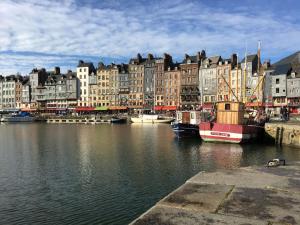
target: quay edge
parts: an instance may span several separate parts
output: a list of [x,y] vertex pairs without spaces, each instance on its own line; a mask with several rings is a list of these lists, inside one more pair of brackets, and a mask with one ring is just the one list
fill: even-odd
[[161,200],[154,206],[131,223],[131,225],[170,225],[215,224],[219,225],[234,224],[275,225],[300,224],[300,162],[293,162],[285,166],[273,167],[247,167],[236,169],[220,170],[216,172],[201,172],[190,179],[184,184]]
[[266,123],[265,126],[265,131],[267,135],[273,139],[274,139],[275,144],[282,145],[289,145],[295,147],[300,148],[300,122],[275,122],[277,123],[271,122],[273,123]]

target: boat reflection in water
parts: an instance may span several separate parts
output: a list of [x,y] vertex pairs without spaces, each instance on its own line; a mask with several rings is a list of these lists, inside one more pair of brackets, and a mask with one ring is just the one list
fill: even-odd
[[235,144],[208,143],[202,142],[202,143],[199,148],[200,152],[201,160],[206,166],[208,170],[211,168],[217,169],[224,168],[237,168],[241,166],[242,161],[243,149],[241,145]]

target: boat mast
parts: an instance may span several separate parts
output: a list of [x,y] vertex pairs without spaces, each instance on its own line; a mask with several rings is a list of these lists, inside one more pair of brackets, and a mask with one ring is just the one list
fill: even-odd
[[[155,69],[154,68],[153,79],[153,111],[155,115],[155,111],[156,99],[155,92],[156,86],[155,82],[156,84],[156,69]],[[155,67],[156,68],[156,65]]]
[[246,75],[247,71],[247,42],[246,44],[245,59],[244,71],[243,84],[243,103],[246,103],[246,83],[247,73]]
[[[236,93],[238,97],[239,93],[238,89],[239,90],[238,88],[239,86],[238,77],[238,70],[239,70],[238,66],[239,62],[238,57],[238,53],[237,55],[237,61],[236,70],[237,68],[236,77]],[[236,99],[236,101],[239,101],[239,99]]]
[[201,81],[201,104],[203,108],[203,99],[204,101],[203,96],[203,77],[202,73],[203,67],[203,60],[201,56],[200,72],[201,74],[200,73]]

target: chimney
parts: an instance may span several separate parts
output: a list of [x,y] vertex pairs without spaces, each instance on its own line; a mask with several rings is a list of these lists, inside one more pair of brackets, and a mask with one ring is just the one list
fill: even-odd
[[201,60],[201,53],[199,52],[197,52],[197,61],[200,62]]
[[55,75],[59,75],[60,73],[60,67],[54,67],[54,73]]
[[148,56],[148,60],[152,60],[153,59],[153,55],[149,53]]
[[141,54],[139,53],[138,52],[137,57],[137,58],[139,62],[142,58]]
[[266,69],[270,68],[271,64],[270,60],[268,59],[269,60],[265,60],[263,64],[263,68]]
[[189,55],[187,54],[185,54],[185,57],[184,57],[186,61],[189,57]]
[[233,67],[237,65],[237,54],[235,53],[234,54],[233,53],[231,57],[231,61],[232,67]]
[[203,51],[202,49],[201,54],[202,59],[206,58],[206,53],[204,49]]

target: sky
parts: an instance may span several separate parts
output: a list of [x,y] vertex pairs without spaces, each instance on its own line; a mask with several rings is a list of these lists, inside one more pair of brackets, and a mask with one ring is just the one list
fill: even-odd
[[174,60],[180,62],[185,54],[195,55],[198,51],[205,50],[208,56],[220,55],[224,58],[229,58],[232,53],[237,53],[241,60],[244,56],[247,49],[248,54],[257,52],[257,42],[261,41],[262,60],[269,59],[274,62],[288,55],[300,50],[300,0],[267,0],[212,0],[143,0],[137,1],[123,0],[0,0],[0,74],[5,75],[20,73],[26,76],[34,67],[51,70],[56,66],[60,66],[62,71],[75,70],[79,60],[92,61],[96,67],[99,61],[110,63],[128,63],[129,58],[134,57],[139,53],[146,57],[147,53],[152,53],[156,56],[161,56],[164,52],[172,55]]

